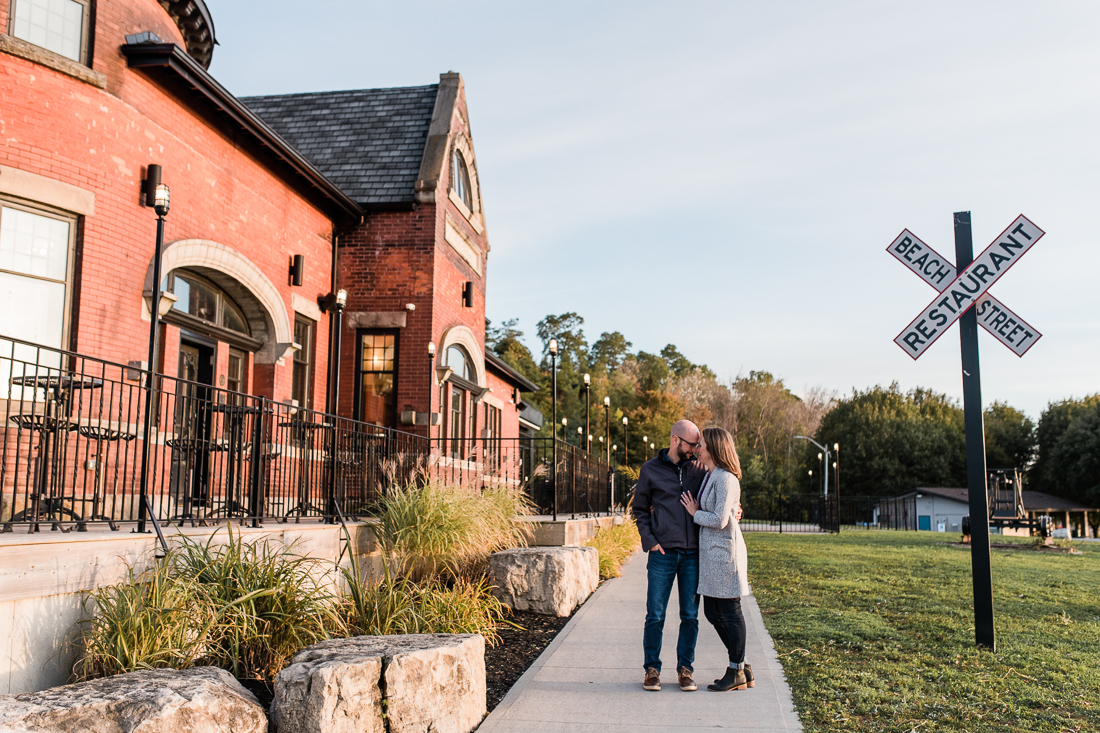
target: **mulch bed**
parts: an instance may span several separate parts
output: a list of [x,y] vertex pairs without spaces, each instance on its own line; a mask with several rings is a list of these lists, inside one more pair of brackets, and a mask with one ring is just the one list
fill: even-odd
[[499,624],[497,632],[502,639],[494,648],[486,647],[485,653],[487,692],[487,710],[491,712],[567,623],[570,617],[557,617],[517,611],[508,620],[521,629],[505,623]]

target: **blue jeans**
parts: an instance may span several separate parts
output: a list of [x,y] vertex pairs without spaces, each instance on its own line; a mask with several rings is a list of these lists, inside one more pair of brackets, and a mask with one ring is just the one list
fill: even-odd
[[698,550],[665,550],[665,554],[653,551],[648,553],[648,583],[646,617],[643,640],[644,656],[644,668],[654,668],[660,671],[662,667],[660,656],[667,607],[674,578],[677,582],[680,620],[677,648],[677,668],[684,667],[692,671],[699,626],[698,615],[699,599],[696,592],[698,583],[699,559]]

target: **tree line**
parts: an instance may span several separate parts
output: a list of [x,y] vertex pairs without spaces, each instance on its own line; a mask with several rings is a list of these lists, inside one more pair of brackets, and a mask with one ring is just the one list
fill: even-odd
[[[829,447],[839,443],[839,477],[830,465],[830,488],[848,495],[889,496],[920,487],[966,487],[965,436],[962,405],[947,395],[920,387],[903,393],[897,385],[877,386],[839,397],[821,388],[810,388],[799,398],[778,377],[761,370],[723,380],[705,365],[693,363],[671,343],[656,354],[634,349],[622,332],[605,332],[590,343],[584,334],[584,319],[574,312],[544,317],[535,327],[541,350],[534,354],[525,344],[515,319],[487,329],[486,346],[541,389],[524,397],[544,414],[544,433],[549,433],[552,397],[549,340],[558,340],[557,436],[574,445],[588,444],[602,454],[606,441],[615,447],[611,462],[636,468],[656,451],[643,443],[667,448],[672,423],[686,417],[701,426],[714,425],[726,428],[735,438],[744,474],[742,485],[747,492],[801,493],[822,491],[820,450],[797,436],[809,436]],[[984,412],[987,467],[1022,470],[1026,488],[1100,507],[1100,393],[1082,398],[1050,402],[1037,423],[1005,402],[995,401]],[[583,374],[590,374],[589,410],[590,442],[585,434],[585,395]],[[610,397],[610,409],[605,414],[604,397]]]

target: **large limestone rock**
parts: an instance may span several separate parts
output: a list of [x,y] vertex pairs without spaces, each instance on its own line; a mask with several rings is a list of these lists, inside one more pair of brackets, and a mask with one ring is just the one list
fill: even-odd
[[494,588],[493,593],[503,604],[515,610],[530,611],[547,615],[566,616],[595,590],[599,581],[599,568],[598,551],[590,547],[539,547],[504,550],[490,556],[490,577]]
[[[426,634],[418,635],[365,636],[324,641],[301,651],[275,679],[275,694],[272,706],[272,725],[280,733],[349,733],[353,731],[401,733],[467,733],[478,726],[486,710],[486,687],[483,637],[478,635]],[[382,710],[384,704],[388,726],[383,723]]]
[[255,697],[225,670],[211,667],[201,667],[185,670],[158,669],[134,672],[92,681],[52,688],[45,691],[0,697],[0,732],[101,733],[264,733],[267,729],[267,717]]

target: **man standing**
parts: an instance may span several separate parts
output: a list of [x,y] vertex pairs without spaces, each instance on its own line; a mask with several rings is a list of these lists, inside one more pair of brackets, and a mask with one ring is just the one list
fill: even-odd
[[677,671],[681,690],[692,691],[698,689],[692,675],[695,650],[699,627],[697,590],[699,567],[697,526],[680,501],[681,494],[686,491],[697,498],[705,471],[694,462],[694,454],[701,440],[699,428],[689,420],[681,420],[672,426],[669,448],[660,450],[657,455],[642,466],[633,501],[633,511],[644,551],[648,553],[648,584],[645,626],[643,640],[645,677],[643,686],[645,690],[660,691],[661,651],[666,612],[674,578],[678,589],[680,620],[677,648]]

